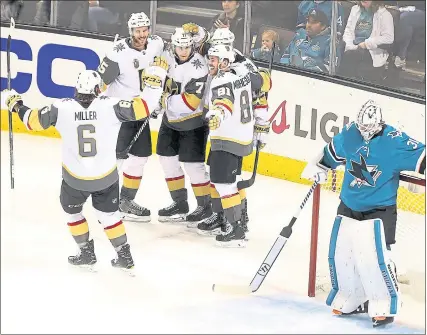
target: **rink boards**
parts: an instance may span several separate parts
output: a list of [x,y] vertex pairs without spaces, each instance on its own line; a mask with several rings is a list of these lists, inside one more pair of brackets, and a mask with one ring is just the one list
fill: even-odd
[[[383,107],[383,116],[386,122],[408,132],[414,139],[425,142],[425,105],[394,98],[320,80],[278,71],[272,71],[273,88],[269,96],[271,132],[268,144],[260,156],[258,172],[265,175],[301,183],[307,183],[300,178],[300,174],[307,161],[313,158],[331,138],[341,130],[343,126],[355,118],[358,110],[369,98],[376,101]],[[37,108],[52,102],[57,98],[71,97],[74,93],[74,86],[79,72],[85,69],[95,69],[106,53],[112,46],[112,42],[108,41],[74,36],[29,30],[15,29],[13,35],[11,61],[12,87],[22,94],[26,105]],[[6,42],[9,29],[1,27],[1,90],[7,87],[6,57]],[[155,149],[160,120],[151,120],[154,150]],[[52,137],[60,137],[54,128],[39,132],[31,132],[31,134]],[[27,132],[21,121],[14,114],[13,125],[15,132]],[[8,130],[7,111],[1,110],[1,130]],[[245,159],[243,169],[252,170],[253,155]]]

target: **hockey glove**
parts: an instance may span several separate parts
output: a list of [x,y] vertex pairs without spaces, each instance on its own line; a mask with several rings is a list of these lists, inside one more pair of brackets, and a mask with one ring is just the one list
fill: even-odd
[[152,66],[157,66],[162,68],[166,71],[168,71],[169,67],[168,63],[165,57],[161,56],[156,56],[155,58],[154,56],[154,61],[149,65]]
[[171,95],[176,95],[180,94],[179,86],[175,80],[171,78],[167,78],[165,86],[164,91],[170,94]]
[[208,123],[210,130],[214,130],[219,128],[221,123],[224,119],[225,117],[224,112],[222,109],[218,108],[216,109],[209,110],[207,114],[206,115],[206,119],[208,119]]
[[325,166],[320,163],[321,162],[323,157],[323,152],[321,155],[316,157],[313,161],[309,162],[308,163],[301,174],[301,178],[307,179],[312,181],[316,181],[320,184],[322,184],[326,182],[328,178],[328,173],[329,167]]
[[7,107],[10,112],[18,112],[19,108],[19,106],[23,104],[23,101],[21,95],[19,94],[14,90],[6,90],[2,91],[2,95],[4,95],[4,100]]
[[197,24],[193,23],[186,23],[182,25],[182,28],[186,34],[187,33],[192,34],[192,35],[200,33],[199,32],[199,26]]
[[253,143],[256,148],[258,142],[260,142],[260,150],[261,150],[266,146],[267,142],[268,135],[270,128],[270,124],[266,125],[259,125],[255,124],[254,127],[254,132]]
[[152,118],[157,118],[159,114],[160,115],[167,111],[169,101],[168,100],[170,96],[170,94],[166,92],[163,92],[160,97],[158,107],[154,110],[152,114]]

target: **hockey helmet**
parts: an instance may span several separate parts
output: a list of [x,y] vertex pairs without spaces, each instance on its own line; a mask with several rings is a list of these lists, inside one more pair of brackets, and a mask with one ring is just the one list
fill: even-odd
[[98,96],[101,91],[100,89],[102,84],[102,80],[100,76],[96,71],[89,70],[85,70],[78,74],[76,88],[76,92],[80,94],[91,95]]
[[229,30],[231,29],[227,28],[219,28],[217,29],[216,29],[209,41],[209,42],[212,46],[221,44],[224,45],[228,45],[232,46],[234,42],[235,38],[234,33]]
[[144,12],[139,12],[141,13],[132,13],[128,21],[128,25],[129,33],[132,37],[133,34],[132,31],[134,28],[145,27],[149,27],[151,26],[151,22],[149,18]]
[[171,39],[171,43],[173,46],[184,47],[188,47],[193,46],[193,40],[192,36],[184,31],[184,29],[179,27],[180,28],[176,28],[174,33],[172,34]]
[[234,62],[235,60],[235,55],[234,51],[232,47],[228,45],[216,45],[211,47],[210,47],[208,51],[208,56],[215,56],[219,58],[219,62],[221,63],[226,59],[228,60],[230,64]]

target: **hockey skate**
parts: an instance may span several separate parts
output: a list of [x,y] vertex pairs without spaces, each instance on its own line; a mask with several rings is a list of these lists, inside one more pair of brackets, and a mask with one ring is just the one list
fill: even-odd
[[119,248],[121,249],[117,251],[117,258],[111,260],[111,265],[114,267],[119,268],[123,270],[132,276],[134,275],[132,270],[134,266],[134,262],[130,251],[130,247],[128,243],[126,243]]
[[247,199],[245,198],[242,202],[242,210],[241,221],[241,225],[245,233],[249,232],[248,228],[248,224],[249,220],[248,214]]
[[221,227],[225,225],[226,222],[223,211],[219,213],[213,212],[211,216],[208,218],[204,220],[197,225],[197,233],[200,235],[209,236],[213,236],[221,234]]
[[181,223],[185,222],[187,213],[189,212],[189,209],[188,202],[185,200],[186,201],[174,202],[170,205],[169,206],[159,210],[158,215],[159,215],[158,220],[159,222],[166,223]]
[[375,328],[383,326],[387,324],[393,323],[394,321],[394,317],[389,317],[380,316],[372,318],[373,326]]
[[332,310],[333,314],[338,315],[344,315],[342,316],[358,314],[368,313],[369,303],[369,301],[366,301],[364,304],[360,305],[357,309],[353,311],[348,313],[344,313],[338,310],[334,309]]
[[123,220],[139,222],[150,222],[151,220],[150,213],[151,215],[150,210],[144,207],[139,205],[133,200],[132,200],[125,198],[121,198],[120,201],[119,205],[119,209],[124,215],[124,216]]
[[186,221],[188,222],[187,227],[190,228],[196,228],[200,222],[210,217],[212,214],[211,204],[209,203],[204,205],[206,206],[197,206],[197,208],[191,213],[186,216]]
[[75,256],[69,256],[68,258],[68,262],[73,265],[88,269],[92,271],[95,271],[94,265],[95,265],[97,261],[96,256],[94,250],[94,242],[95,241],[91,240],[84,244],[86,245],[80,246],[78,254]]
[[221,234],[216,236],[216,241],[219,246],[224,247],[245,247],[246,243],[246,238],[245,233],[239,222],[239,221],[231,223],[227,222],[226,224],[222,226],[221,230]]

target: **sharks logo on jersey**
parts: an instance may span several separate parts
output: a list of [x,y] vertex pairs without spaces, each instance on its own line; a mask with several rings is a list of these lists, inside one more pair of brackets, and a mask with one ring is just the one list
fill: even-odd
[[349,161],[351,162],[352,169],[348,169],[348,172],[355,178],[350,184],[351,187],[357,186],[360,188],[362,185],[366,186],[375,187],[377,180],[382,173],[382,172],[378,170],[378,165],[367,165],[365,159],[362,155],[358,155],[360,156],[360,163],[353,160]]
[[390,132],[386,135],[389,136],[392,138],[401,137],[402,139],[403,135],[402,132],[398,130],[395,130]]

